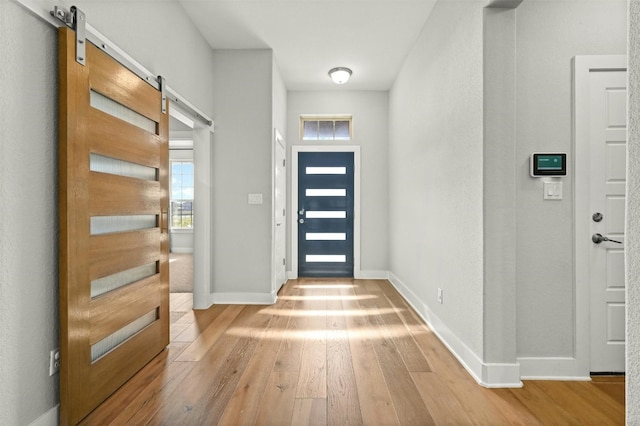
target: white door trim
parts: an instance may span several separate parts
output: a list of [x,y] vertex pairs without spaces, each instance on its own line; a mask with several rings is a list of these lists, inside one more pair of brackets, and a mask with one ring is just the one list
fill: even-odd
[[298,215],[293,213],[297,212],[298,200],[298,153],[303,152],[354,152],[354,158],[354,237],[353,241],[354,247],[354,278],[361,278],[360,261],[360,146],[328,145],[320,146],[292,145],[291,170],[291,204],[290,208],[291,242],[291,270],[289,277],[293,279],[298,278],[298,232],[297,221]]
[[[180,142],[187,147],[191,145],[194,168],[194,217],[199,218],[212,218],[212,147],[211,136],[213,129],[200,121],[192,120],[181,109],[181,105],[171,101],[169,111],[170,115],[192,129],[187,131],[175,132],[170,131],[171,142]],[[196,220],[193,232],[193,299],[192,308],[197,309],[208,309],[213,303],[210,286],[212,274],[211,252],[213,239],[212,220]]]
[[627,55],[596,55],[594,56],[576,56],[573,61],[574,71],[574,141],[574,184],[573,188],[574,198],[574,211],[575,239],[574,243],[575,265],[574,284],[575,294],[574,353],[576,364],[576,375],[590,377],[590,301],[589,278],[589,245],[584,243],[591,239],[591,225],[589,219],[589,195],[590,169],[589,146],[589,72],[605,70],[627,70]]
[[193,277],[193,309],[208,309],[213,303],[211,288],[212,274],[213,231],[212,196],[212,152],[213,148],[211,140],[213,128],[195,122],[193,132],[194,178],[194,216],[198,218],[194,224]]
[[[271,285],[272,294],[274,298],[283,283],[277,283],[277,269],[276,264],[280,262],[280,260],[276,258],[277,252],[276,242],[277,222],[278,221],[277,216],[278,212],[275,211],[276,201],[277,179],[276,181],[276,168],[280,166],[276,163],[278,146],[284,151],[284,157],[286,162],[286,143],[280,132],[274,128],[274,137],[272,153],[272,236],[272,253],[271,258],[272,262]],[[285,245],[286,243],[286,214],[282,225],[285,229]],[[286,193],[284,194],[285,200],[285,208],[286,206]],[[286,174],[285,176],[285,189],[286,187]],[[285,258],[286,256],[286,246],[285,248]],[[286,266],[285,268],[285,277],[286,275]]]

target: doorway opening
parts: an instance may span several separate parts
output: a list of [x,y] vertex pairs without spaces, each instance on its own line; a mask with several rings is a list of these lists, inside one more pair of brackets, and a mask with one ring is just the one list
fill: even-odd
[[193,121],[178,112],[170,110],[169,169],[169,250],[170,288],[170,302],[171,324],[192,310],[193,306],[193,288],[194,226],[194,178],[195,174],[193,152]]

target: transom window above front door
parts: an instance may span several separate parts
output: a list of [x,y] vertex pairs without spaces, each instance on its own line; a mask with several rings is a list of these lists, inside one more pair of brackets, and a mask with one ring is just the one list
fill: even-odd
[[329,141],[333,140],[340,141],[344,141],[351,140],[352,136],[352,115],[333,115],[329,116],[313,115],[304,115],[300,117],[300,136],[301,140],[314,141]]

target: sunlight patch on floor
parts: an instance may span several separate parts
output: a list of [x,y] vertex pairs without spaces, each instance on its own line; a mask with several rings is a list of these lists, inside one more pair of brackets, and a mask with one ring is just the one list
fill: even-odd
[[371,295],[318,295],[314,296],[310,295],[304,296],[285,295],[281,296],[277,296],[279,300],[306,301],[321,300],[354,300],[377,299],[379,296]]
[[403,312],[406,312],[406,309],[390,308],[352,309],[318,310],[310,310],[306,309],[302,310],[296,309],[288,309],[266,308],[259,311],[260,314],[296,317],[336,316],[348,316],[357,317],[377,315],[385,315]]
[[[280,339],[291,340],[317,339],[322,340],[327,338],[334,339],[358,339],[362,340],[379,339],[386,339],[396,337],[412,336],[418,334],[427,333],[427,329],[423,330],[410,332],[405,326],[387,326],[383,332],[377,327],[364,327],[356,329],[328,330],[324,329],[308,330],[300,330],[270,329],[268,335],[263,333],[260,339],[264,340]],[[226,334],[240,337],[253,338],[261,331],[250,327],[231,327],[226,332]]]

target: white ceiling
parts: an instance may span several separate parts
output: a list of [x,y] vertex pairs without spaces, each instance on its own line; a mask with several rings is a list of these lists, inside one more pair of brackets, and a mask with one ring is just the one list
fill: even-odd
[[[329,90],[336,89],[359,90],[389,90],[406,56],[425,23],[436,0],[179,0],[186,12],[213,49],[272,49],[288,90]],[[327,75],[329,68],[345,66],[353,70],[352,80],[342,86],[334,85]]]

